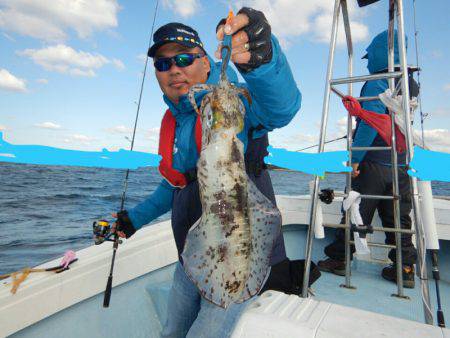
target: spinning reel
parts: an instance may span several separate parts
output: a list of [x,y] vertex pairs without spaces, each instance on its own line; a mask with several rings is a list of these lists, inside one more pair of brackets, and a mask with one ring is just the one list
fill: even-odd
[[93,237],[95,245],[97,245],[101,244],[106,241],[113,241],[115,240],[109,238],[114,234],[112,233],[111,232],[111,226],[109,222],[105,220],[101,220],[97,221],[94,221],[92,227],[93,225]]

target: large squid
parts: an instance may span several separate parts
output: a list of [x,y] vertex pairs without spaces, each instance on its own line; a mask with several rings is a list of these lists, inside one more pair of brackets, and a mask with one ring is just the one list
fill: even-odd
[[[228,47],[228,58],[223,63],[219,85],[198,85],[191,88],[189,95],[191,102],[201,117],[202,127],[202,147],[197,166],[197,171],[202,207],[202,216],[189,231],[182,256],[184,269],[189,277],[196,285],[204,298],[224,308],[233,303],[240,303],[259,293],[270,272],[270,259],[273,245],[280,232],[281,216],[277,207],[261,193],[245,173],[244,145],[237,135],[243,130],[245,109],[240,96],[245,97],[251,103],[247,90],[235,86],[229,82],[225,72],[231,51]],[[199,91],[207,91],[199,110],[196,104],[194,94]]]

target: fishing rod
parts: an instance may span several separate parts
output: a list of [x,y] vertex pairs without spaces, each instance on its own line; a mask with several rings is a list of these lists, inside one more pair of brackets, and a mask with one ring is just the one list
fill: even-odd
[[417,1],[413,0],[413,14],[414,30],[415,48],[415,52],[417,69],[417,82],[419,90],[418,95],[419,110],[421,119],[421,129],[422,141],[422,145],[423,149],[425,147],[424,134],[424,121],[428,114],[424,114],[422,108],[421,91],[421,87],[420,76],[421,70],[419,66],[419,61],[418,40],[418,32],[416,22],[416,2]]
[[[113,271],[114,267],[116,254],[118,246],[121,242],[117,233],[117,230],[111,235],[114,237],[113,242],[113,252],[109,275],[104,295],[103,307],[109,307],[112,289]],[[132,138],[131,140],[130,151],[133,151],[138,119],[140,110],[143,91],[145,81],[148,62],[149,57],[147,55],[145,62],[141,84],[140,89],[139,100],[138,98],[137,108]],[[124,181],[124,186],[122,196],[121,198],[120,211],[124,211],[124,206],[128,184],[130,169],[127,169]],[[159,3],[159,0],[156,1],[156,2],[150,36],[149,43],[149,47],[150,47],[152,39]]]
[[[445,321],[441,303],[440,289],[439,287],[440,275],[438,263],[438,251],[439,250],[435,249],[430,250],[431,257],[432,273],[435,284],[437,303],[437,322],[439,327],[445,327]],[[417,76],[419,90],[418,97],[419,108],[421,120],[422,148],[425,148],[424,125],[424,121],[428,114],[424,114],[422,109],[420,73],[419,58],[418,37],[418,33],[416,21],[416,0],[413,0],[413,16],[414,30],[415,44],[416,64],[418,69]]]
[[[332,140],[326,141],[325,140],[324,144],[331,143],[342,139],[346,139],[347,137],[347,135],[345,135],[343,136]],[[300,152],[305,150],[319,146],[319,144],[317,144],[315,145],[309,146],[305,148],[299,149],[301,150],[296,150],[296,152]]]

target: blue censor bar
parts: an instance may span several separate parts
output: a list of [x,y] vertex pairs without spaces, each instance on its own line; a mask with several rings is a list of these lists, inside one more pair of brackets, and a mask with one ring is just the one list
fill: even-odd
[[[158,166],[161,157],[157,154],[126,150],[110,151],[104,149],[98,152],[70,150],[38,145],[13,145],[3,140],[3,135],[0,131],[0,162],[49,165],[61,165],[112,168],[119,169],[135,169],[148,166]],[[346,166],[348,151],[338,151],[318,153],[307,153],[291,151],[281,148],[276,148],[268,146],[269,155],[266,159],[266,163],[290,170],[298,171],[313,175],[324,176],[326,172],[348,172],[352,169]],[[410,165],[409,175],[416,177],[421,180],[450,182],[450,153],[437,152],[415,147],[413,160]]]
[[421,148],[415,145],[414,150],[414,156],[410,164],[410,170],[408,170],[408,174],[417,178],[424,181],[441,181],[450,182],[450,153],[439,152],[427,150]]
[[6,162],[19,163],[49,165],[61,165],[110,168],[121,169],[136,169],[140,167],[151,166],[157,166],[160,160],[160,156],[156,154],[125,150],[121,149],[114,152],[104,149],[100,152],[96,152],[72,150],[63,149],[46,146],[34,145],[13,145],[3,140],[3,135],[0,131],[0,161]]
[[268,165],[269,164],[288,169],[320,176],[324,176],[326,172],[350,172],[352,168],[345,166],[348,159],[348,151],[338,151],[318,153],[307,153],[290,151],[280,148],[274,148],[270,146],[268,148],[269,155],[265,158]]

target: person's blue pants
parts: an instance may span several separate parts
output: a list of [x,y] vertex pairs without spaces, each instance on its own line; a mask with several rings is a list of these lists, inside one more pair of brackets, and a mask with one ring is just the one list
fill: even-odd
[[231,304],[226,310],[209,302],[201,297],[196,287],[187,276],[183,269],[182,265],[178,262],[174,274],[173,283],[169,295],[166,320],[161,333],[162,337],[178,338],[184,337],[197,338],[208,337],[221,338],[230,337],[236,323],[244,309],[252,300],[239,304]]

